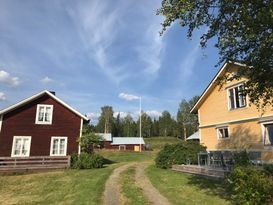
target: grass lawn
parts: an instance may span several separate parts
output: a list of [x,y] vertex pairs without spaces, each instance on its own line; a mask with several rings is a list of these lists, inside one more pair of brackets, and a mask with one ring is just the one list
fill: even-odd
[[154,165],[147,168],[146,173],[152,183],[164,196],[168,198],[171,203],[175,205],[181,204],[186,205],[200,205],[198,204],[207,205],[220,205],[231,204],[225,198],[225,194],[223,184],[219,182],[216,182],[209,180],[186,174],[172,171],[173,170],[168,170],[157,168]]
[[102,193],[104,190],[104,184],[114,167],[113,165],[102,169],[84,170],[74,170],[58,171],[42,173],[37,173],[9,176],[0,176],[0,205],[15,204],[63,204],[67,205],[72,204],[100,204]]
[[131,162],[135,161],[134,162],[146,161],[153,160],[156,154],[155,152],[149,151],[138,152],[128,151],[112,151],[103,150],[96,152],[101,155],[105,158],[112,161],[114,163]]
[[171,137],[153,137],[149,138],[144,138],[146,144],[150,144],[151,145],[153,150],[159,150],[163,148],[165,144],[174,144],[182,141],[182,140],[177,138]]
[[135,169],[132,167],[130,168],[121,174],[121,181],[122,191],[124,195],[126,198],[126,204],[131,205],[144,205],[149,204],[148,200],[143,196],[142,191],[141,189],[136,186],[134,182],[135,180]]

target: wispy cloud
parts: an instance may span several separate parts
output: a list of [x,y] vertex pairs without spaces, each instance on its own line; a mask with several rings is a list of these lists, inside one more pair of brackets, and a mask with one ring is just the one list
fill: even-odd
[[6,97],[4,93],[2,92],[0,92],[0,101],[2,101],[6,100]]
[[144,62],[144,72],[147,74],[157,74],[157,73],[161,67],[162,56],[163,50],[164,52],[165,45],[163,42],[163,37],[159,35],[160,27],[160,20],[156,19],[150,22],[151,24],[148,28],[143,39],[144,43],[136,47],[140,60]]
[[0,70],[0,83],[1,83],[11,86],[16,86],[20,84],[19,79],[18,77],[14,77],[12,76],[7,72],[3,70]]
[[196,44],[187,55],[185,55],[180,65],[181,73],[181,77],[185,78],[190,77],[193,73],[193,69],[195,66],[197,61],[200,56],[200,47],[198,41]]
[[79,3],[75,8],[69,8],[68,12],[72,18],[89,55],[96,63],[108,78],[114,82],[119,83],[124,77],[124,73],[121,72],[123,66],[116,66],[113,62],[114,54],[109,52],[109,49],[112,45],[115,40],[116,40],[120,25],[120,21],[122,13],[119,9],[114,8],[105,2],[100,1],[91,1],[83,3]]
[[47,76],[45,77],[42,79],[41,78],[41,82],[46,84],[47,83],[53,82],[53,79],[52,79]]
[[124,99],[128,101],[130,101],[140,99],[140,97],[135,95],[123,93],[120,93],[119,96],[119,98]]
[[153,118],[157,118],[161,116],[162,114],[162,112],[155,110],[149,110],[144,112],[146,113],[146,114]]

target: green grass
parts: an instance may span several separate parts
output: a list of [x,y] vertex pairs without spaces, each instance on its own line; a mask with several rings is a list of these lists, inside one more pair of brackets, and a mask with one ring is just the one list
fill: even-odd
[[159,150],[163,148],[165,144],[174,144],[182,141],[182,140],[177,138],[171,137],[153,137],[149,138],[144,138],[146,144],[150,144],[151,145],[153,150]]
[[129,205],[144,205],[149,204],[148,200],[144,197],[141,189],[136,186],[135,181],[135,168],[132,167],[122,173],[120,179],[121,177],[121,181],[122,191],[123,193],[126,198],[126,204]]
[[103,191],[104,191],[104,185],[114,166],[101,169],[85,170],[71,170],[42,173],[36,173],[13,176],[0,176],[0,205],[17,204],[37,204],[41,205],[46,204],[63,204],[67,205],[74,204],[100,204]]
[[145,161],[149,161],[154,159],[156,153],[151,151],[136,152],[130,151],[112,151],[103,150],[96,152],[101,155],[105,158],[115,163],[130,162],[136,162]]
[[146,173],[152,183],[163,195],[167,197],[172,204],[177,205],[181,204],[186,205],[200,205],[198,204],[207,205],[221,205],[230,204],[226,199],[224,188],[222,183],[209,180],[186,174],[178,172],[175,172],[171,170],[166,170],[158,168],[157,169],[154,165],[147,168]]

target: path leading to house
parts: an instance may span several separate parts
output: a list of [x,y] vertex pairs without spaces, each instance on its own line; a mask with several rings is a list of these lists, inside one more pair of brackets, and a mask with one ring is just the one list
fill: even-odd
[[162,195],[161,194],[152,184],[148,178],[145,174],[145,168],[150,164],[148,163],[138,163],[136,166],[136,173],[135,178],[137,186],[141,188],[143,191],[144,196],[148,199],[151,204],[158,205],[170,205],[170,203],[167,198]]
[[123,195],[121,191],[121,186],[119,183],[119,178],[120,174],[126,170],[131,167],[135,167],[136,171],[135,180],[136,186],[140,187],[142,189],[143,193],[143,194],[148,200],[151,204],[160,205],[170,205],[170,203],[167,198],[160,194],[160,192],[153,186],[148,178],[145,174],[145,168],[151,163],[147,162],[143,162],[141,163],[129,163],[121,166],[115,169],[108,179],[106,183],[105,188],[103,199],[103,204],[106,205],[122,205],[126,203],[126,199]]
[[125,199],[121,192],[121,187],[119,183],[119,176],[122,172],[126,170],[130,167],[134,165],[136,163],[129,163],[124,165],[123,165],[115,169],[108,179],[106,183],[105,188],[103,199],[103,204],[106,205],[122,205],[125,203]]

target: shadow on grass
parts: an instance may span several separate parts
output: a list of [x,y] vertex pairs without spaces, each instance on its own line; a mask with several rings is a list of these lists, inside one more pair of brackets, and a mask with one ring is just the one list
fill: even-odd
[[113,161],[109,159],[105,158],[103,158],[103,164],[105,165],[109,165],[117,163],[116,161]]
[[229,194],[225,185],[224,179],[221,181],[212,180],[200,177],[200,176],[191,175],[187,178],[189,179],[188,184],[197,187],[197,188],[202,190],[207,194],[213,196],[217,195],[218,196],[228,201],[231,201],[231,198]]

